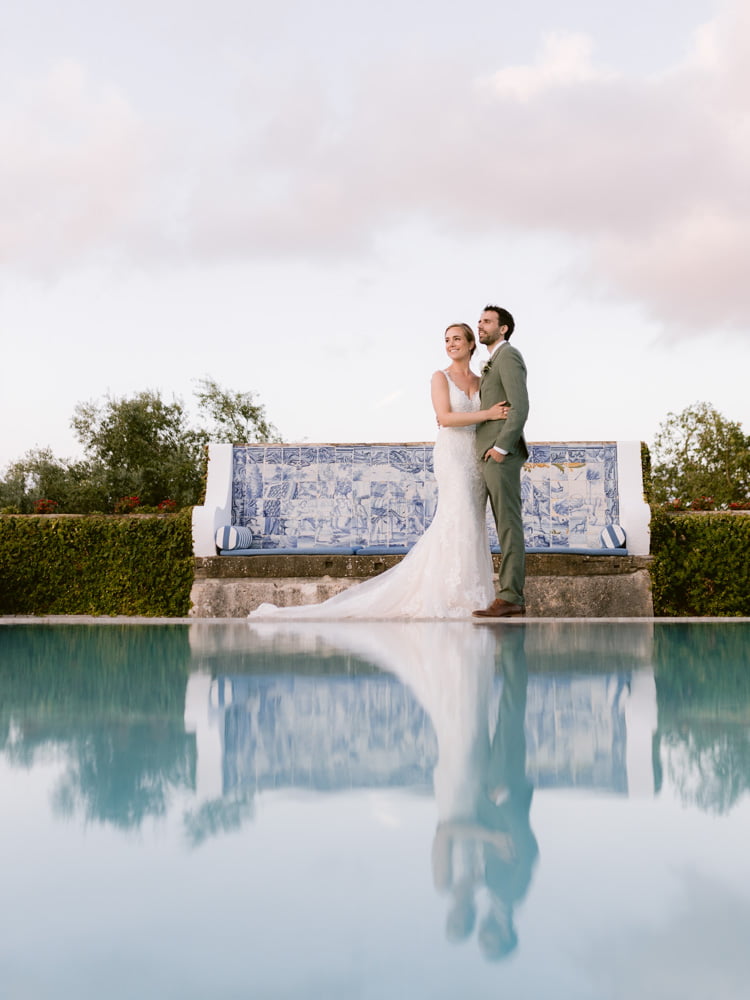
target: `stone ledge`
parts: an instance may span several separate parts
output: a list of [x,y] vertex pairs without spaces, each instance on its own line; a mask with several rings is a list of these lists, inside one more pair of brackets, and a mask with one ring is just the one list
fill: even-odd
[[[403,559],[404,555],[333,555],[315,554],[281,555],[266,554],[255,556],[231,556],[197,557],[195,561],[195,580],[218,579],[249,579],[331,577],[337,579],[361,579],[376,575],[395,565]],[[625,556],[566,554],[533,554],[526,556],[527,575],[576,576],[612,576],[627,575],[650,566],[650,556]],[[502,556],[493,555],[495,571],[499,568]]]
[[[190,616],[209,618],[242,618],[265,601],[284,607],[317,603],[398,563],[404,556],[299,555],[295,556],[211,557],[197,558]],[[529,617],[595,618],[612,617],[629,618],[652,617],[653,611],[649,566],[650,556],[598,556],[551,554],[530,554],[527,558],[527,613]],[[493,558],[497,570],[501,556]]]

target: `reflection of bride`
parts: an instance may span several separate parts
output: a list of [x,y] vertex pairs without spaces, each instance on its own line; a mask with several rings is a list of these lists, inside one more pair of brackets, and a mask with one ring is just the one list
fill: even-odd
[[[438,821],[432,852],[434,886],[450,898],[446,932],[453,941],[468,938],[476,924],[479,892],[486,896],[486,907],[478,928],[478,943],[486,958],[499,958],[513,950],[516,940],[512,911],[528,889],[538,849],[528,821],[533,789],[526,776],[525,716],[527,676],[524,627],[513,624],[496,629],[460,622],[391,622],[374,625],[361,622],[311,623],[295,625],[251,624],[251,631],[262,638],[284,635],[325,643],[354,655],[396,676],[411,690],[431,719],[438,743],[438,757],[433,776]],[[503,685],[495,726],[490,717],[496,663],[502,667]]]
[[451,325],[445,332],[446,351],[452,362],[446,370],[435,372],[432,378],[432,402],[440,425],[434,449],[434,467],[439,493],[436,515],[422,537],[400,563],[378,576],[351,587],[320,604],[290,608],[263,603],[248,617],[288,619],[402,618],[417,619],[465,617],[475,608],[487,606],[494,598],[492,566],[485,524],[486,494],[474,450],[475,425],[489,419],[503,419],[508,411],[501,403],[488,410],[479,410],[479,379],[468,367],[477,342],[468,324]]
[[481,791],[480,774],[486,773],[489,757],[489,709],[496,651],[495,630],[468,622],[382,622],[376,623],[340,622],[286,624],[250,623],[251,632],[259,638],[292,637],[315,648],[321,643],[353,655],[398,678],[415,696],[429,716],[435,731],[439,753],[433,776],[438,820],[474,816]]

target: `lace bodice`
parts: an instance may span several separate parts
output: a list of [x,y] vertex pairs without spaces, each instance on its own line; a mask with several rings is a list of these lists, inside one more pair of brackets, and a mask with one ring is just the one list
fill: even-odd
[[[440,427],[437,437],[434,452],[435,473],[438,480],[439,492],[439,505],[444,506],[447,501],[443,491],[451,489],[451,479],[463,476],[470,485],[484,496],[484,489],[480,469],[475,455],[474,444],[476,425],[470,425],[465,427]],[[477,412],[480,407],[479,392],[470,397],[453,382],[448,373],[444,372],[449,388],[449,396],[452,412]],[[450,470],[443,468],[447,465],[451,466]],[[443,470],[448,474],[442,475]]]
[[[451,405],[451,409],[455,412],[477,412],[480,407],[479,393],[478,391],[472,396],[468,396],[453,380],[446,369],[442,373],[445,377],[449,387],[449,396]],[[458,428],[462,430],[475,430],[473,425],[466,428]]]

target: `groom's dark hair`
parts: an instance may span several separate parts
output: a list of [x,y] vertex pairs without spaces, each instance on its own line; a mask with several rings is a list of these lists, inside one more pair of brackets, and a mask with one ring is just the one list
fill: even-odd
[[515,324],[512,314],[506,309],[495,305],[489,304],[485,306],[484,311],[494,311],[498,317],[499,325],[507,327],[504,337],[505,341],[509,340],[514,330]]

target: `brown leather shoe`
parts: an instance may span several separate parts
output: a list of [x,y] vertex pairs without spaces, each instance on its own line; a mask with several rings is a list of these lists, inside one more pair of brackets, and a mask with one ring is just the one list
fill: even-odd
[[471,614],[476,617],[487,618],[499,618],[512,616],[525,615],[526,611],[525,606],[516,604],[497,598],[486,609],[474,610]]

